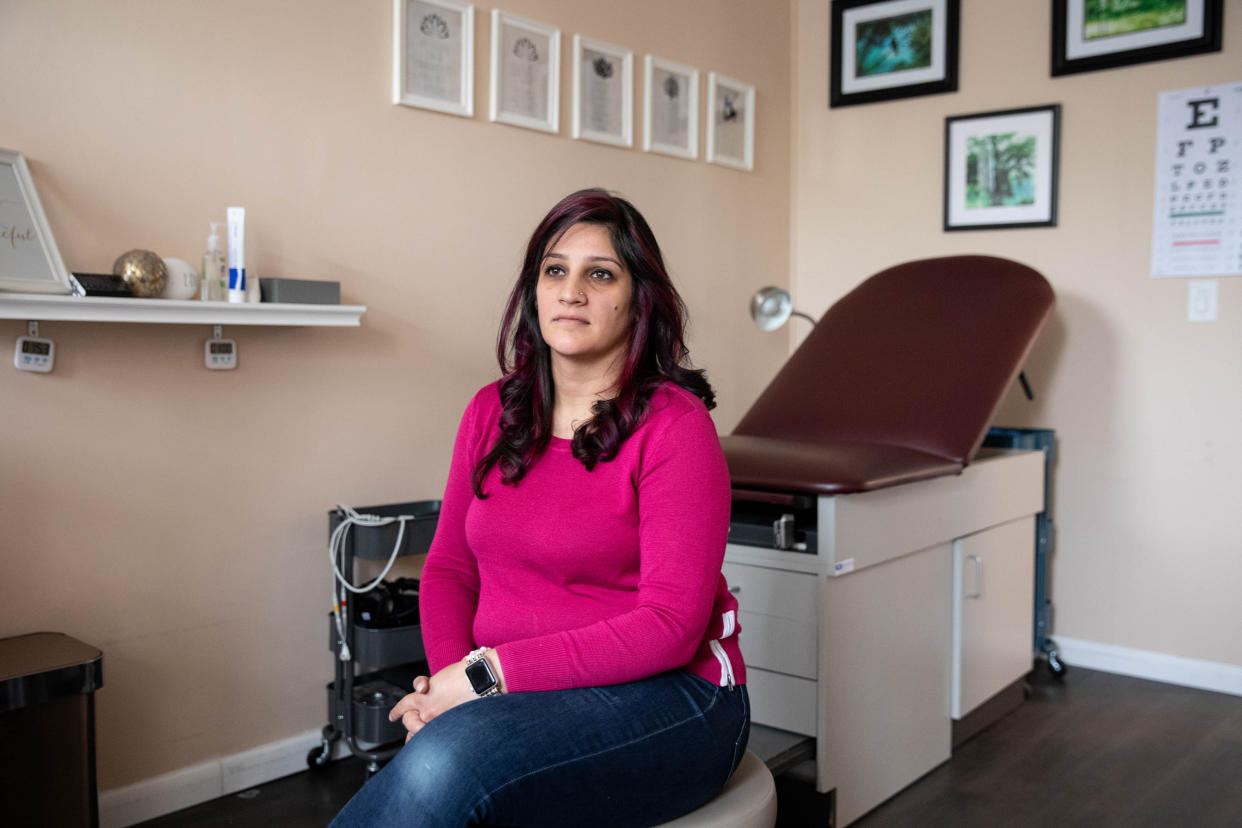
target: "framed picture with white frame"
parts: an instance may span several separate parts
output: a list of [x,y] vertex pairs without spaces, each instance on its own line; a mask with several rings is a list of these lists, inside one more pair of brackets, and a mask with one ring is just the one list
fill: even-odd
[[64,265],[52,235],[24,158],[20,152],[0,148],[0,290],[33,293],[69,294],[74,290],[71,278]]
[[494,9],[492,13],[491,50],[491,75],[489,120],[554,133],[559,131],[559,98],[560,30],[551,26]]
[[753,170],[755,90],[752,85],[712,72],[708,75],[707,132],[706,161],[748,171]]
[[695,160],[698,154],[698,105],[699,71],[692,67],[648,55],[645,59],[644,84],[644,150]]
[[394,36],[393,103],[430,109],[468,117],[473,117],[473,33],[474,5],[460,0],[394,0]]
[[632,51],[575,34],[573,44],[574,59],[573,78],[573,114],[572,137],[626,147],[633,146],[632,125],[633,97],[633,56]]

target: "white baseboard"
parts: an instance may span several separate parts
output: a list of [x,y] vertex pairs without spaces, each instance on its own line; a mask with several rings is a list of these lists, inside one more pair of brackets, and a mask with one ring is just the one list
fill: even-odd
[[[321,734],[317,729],[238,753],[191,766],[123,787],[99,792],[100,828],[121,828],[256,786],[306,769],[306,757],[310,749],[321,742]],[[344,746],[337,741],[335,754],[339,756]]]
[[1071,670],[1075,666],[1234,695],[1242,696],[1242,666],[1187,658],[1053,635],[1052,639],[1056,644],[1062,659]]

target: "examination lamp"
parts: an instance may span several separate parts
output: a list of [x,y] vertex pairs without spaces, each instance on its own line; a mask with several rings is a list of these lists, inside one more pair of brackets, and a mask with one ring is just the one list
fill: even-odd
[[817,321],[809,315],[793,308],[791,295],[788,291],[778,287],[768,286],[757,291],[752,298],[750,304],[750,313],[757,326],[764,331],[772,331],[781,327],[792,315],[807,319],[813,326]]

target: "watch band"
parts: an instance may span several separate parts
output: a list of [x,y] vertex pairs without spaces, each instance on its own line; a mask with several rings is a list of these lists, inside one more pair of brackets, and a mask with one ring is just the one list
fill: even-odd
[[501,692],[498,679],[490,664],[484,655],[490,648],[483,647],[470,652],[465,659],[465,672],[474,692],[480,697],[499,695]]

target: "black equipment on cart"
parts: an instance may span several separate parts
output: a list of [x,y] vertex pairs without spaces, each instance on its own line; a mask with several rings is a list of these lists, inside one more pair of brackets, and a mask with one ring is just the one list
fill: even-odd
[[[322,730],[322,743],[308,752],[307,763],[312,769],[325,766],[331,758],[336,741],[343,738],[351,753],[367,762],[368,777],[401,749],[406,732],[400,722],[388,722],[387,711],[411,690],[414,676],[428,673],[418,614],[418,579],[408,578],[382,579],[387,569],[364,592],[347,591],[347,599],[339,605],[339,616],[329,612],[329,643],[334,656],[334,679],[327,685],[328,723]],[[439,515],[440,501],[430,500],[365,507],[355,510],[339,506],[329,512],[329,538],[333,537],[344,522],[339,544],[332,544],[334,573],[333,596],[339,595],[340,577],[352,583],[356,560],[392,561],[399,557],[426,553],[433,539]],[[391,521],[375,526],[385,517]]]

